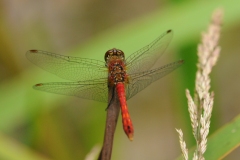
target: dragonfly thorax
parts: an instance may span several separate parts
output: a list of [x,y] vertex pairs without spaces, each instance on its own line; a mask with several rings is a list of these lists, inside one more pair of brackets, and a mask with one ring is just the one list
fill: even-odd
[[108,63],[110,59],[116,59],[125,60],[124,52],[118,49],[114,48],[109,50],[105,53],[105,57],[104,58],[106,63]]
[[108,66],[109,74],[109,82],[112,84],[123,83],[128,82],[128,75],[127,77],[125,66],[123,62],[121,61],[111,61]]
[[120,50],[114,48],[112,49],[107,51],[105,55],[106,66],[108,67],[109,77],[108,76],[110,84],[114,84],[128,82],[128,77],[126,73],[125,61],[124,57],[124,53]]

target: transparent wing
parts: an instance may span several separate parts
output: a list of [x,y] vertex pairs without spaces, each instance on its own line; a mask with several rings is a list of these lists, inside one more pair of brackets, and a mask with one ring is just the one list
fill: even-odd
[[173,32],[172,30],[168,30],[156,39],[153,42],[146,46],[129,56],[126,60],[128,70],[128,74],[130,74],[142,72],[147,70],[151,68],[159,58],[162,55],[169,44],[173,36]]
[[26,56],[31,62],[35,64],[41,68],[50,72],[60,77],[68,80],[77,81],[83,81],[96,79],[103,78],[107,78],[107,68],[105,68],[105,63],[101,61],[90,59],[74,57],[60,55],[44,51],[38,50],[29,50],[26,54]]
[[86,99],[99,101],[102,102],[107,102],[108,96],[108,90],[107,83],[105,82],[83,82],[79,83],[75,82],[53,82],[51,83],[42,83],[34,85],[33,88],[37,90],[44,91],[48,92],[53,93],[71,96],[74,96]]
[[163,77],[171,72],[181,66],[184,62],[183,60],[180,60],[163,66],[162,67],[146,71],[129,75],[130,77],[130,82],[127,86],[126,84],[126,95],[127,99],[129,99],[145,88],[153,82]]

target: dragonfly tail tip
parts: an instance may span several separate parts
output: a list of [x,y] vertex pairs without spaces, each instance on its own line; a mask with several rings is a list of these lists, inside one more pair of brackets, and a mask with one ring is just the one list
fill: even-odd
[[133,134],[129,134],[128,137],[130,141],[133,141]]

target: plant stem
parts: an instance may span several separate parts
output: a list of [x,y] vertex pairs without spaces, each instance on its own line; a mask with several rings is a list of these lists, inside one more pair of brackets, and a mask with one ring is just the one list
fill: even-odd
[[110,160],[111,158],[112,148],[113,144],[114,134],[116,128],[118,117],[120,111],[120,107],[119,101],[115,87],[116,86],[110,86],[108,92],[109,93],[108,96],[109,104],[107,108],[107,115],[105,131],[104,140],[103,146],[100,154],[98,160]]

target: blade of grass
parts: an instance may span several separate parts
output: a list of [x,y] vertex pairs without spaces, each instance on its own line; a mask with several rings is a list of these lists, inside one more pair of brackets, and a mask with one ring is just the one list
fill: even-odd
[[[225,125],[216,131],[216,132],[209,136],[208,140],[208,144],[207,149],[204,155],[205,159],[222,159],[225,157],[235,149],[240,146],[240,115],[238,116],[230,122]],[[189,151],[189,159],[192,159],[194,151],[195,151],[196,147],[192,147]],[[182,159],[182,155],[180,155],[177,159],[177,160],[181,160]]]

